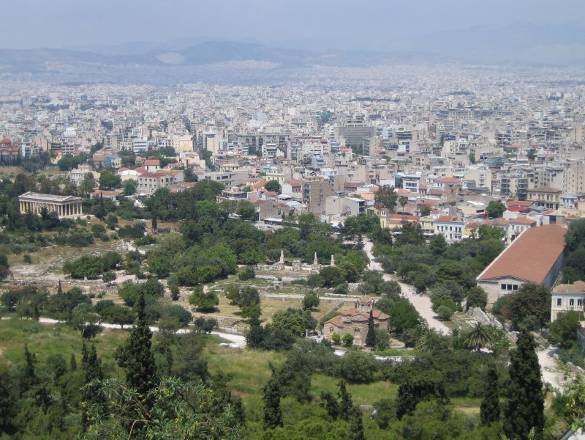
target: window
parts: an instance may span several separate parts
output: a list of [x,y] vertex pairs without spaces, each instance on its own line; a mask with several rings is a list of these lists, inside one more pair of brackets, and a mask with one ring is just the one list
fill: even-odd
[[511,291],[513,289],[513,285],[509,284],[507,286],[507,290]]
[[501,284],[501,290],[506,290],[506,284]]
[[517,285],[513,285],[513,290],[518,290],[519,286]]
[[580,307],[584,306],[583,305],[583,301],[582,299],[578,299],[577,301],[577,305]]
[[561,298],[557,298],[556,303],[557,307],[560,307],[562,304],[562,300]]
[[571,298],[569,301],[569,304],[571,307],[574,306],[574,299]]

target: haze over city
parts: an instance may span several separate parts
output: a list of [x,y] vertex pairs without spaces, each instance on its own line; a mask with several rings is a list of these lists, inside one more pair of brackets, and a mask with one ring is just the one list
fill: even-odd
[[2,5],[0,33],[0,439],[369,440],[583,440],[585,425],[585,7],[584,1],[476,0],[297,0],[197,1],[177,0],[22,0]]

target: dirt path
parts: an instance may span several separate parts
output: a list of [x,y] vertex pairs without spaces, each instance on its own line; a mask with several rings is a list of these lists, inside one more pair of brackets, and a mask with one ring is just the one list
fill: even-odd
[[445,324],[438,319],[432,309],[431,299],[425,295],[416,293],[416,289],[411,285],[401,282],[394,276],[389,274],[383,273],[383,269],[381,263],[377,262],[373,254],[373,244],[369,239],[364,242],[364,250],[370,261],[368,268],[368,270],[382,272],[385,281],[395,281],[399,283],[402,291],[402,296],[408,299],[413,305],[417,311],[426,322],[430,328],[442,334],[449,334],[450,330]]

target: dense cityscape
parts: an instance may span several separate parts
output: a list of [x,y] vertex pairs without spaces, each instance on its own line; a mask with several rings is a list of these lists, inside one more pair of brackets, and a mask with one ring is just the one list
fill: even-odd
[[0,49],[0,439],[348,439],[438,439],[577,440],[585,437],[585,83],[582,68],[549,62],[526,63],[541,52],[523,53],[522,63],[503,65],[442,60],[378,52],[276,49],[254,44],[208,41],[179,49],[147,49],[131,56],[76,49]]

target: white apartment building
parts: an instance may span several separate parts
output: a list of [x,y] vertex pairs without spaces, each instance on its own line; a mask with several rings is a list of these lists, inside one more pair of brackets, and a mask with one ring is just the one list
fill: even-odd
[[572,284],[560,284],[555,287],[552,292],[551,309],[551,322],[556,320],[560,314],[570,311],[575,311],[583,313],[585,310],[585,281],[577,281]]

